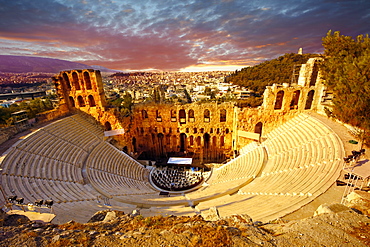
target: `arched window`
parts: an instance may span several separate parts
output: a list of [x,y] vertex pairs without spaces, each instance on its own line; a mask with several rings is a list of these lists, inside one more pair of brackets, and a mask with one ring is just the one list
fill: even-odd
[[194,144],[194,137],[192,136],[189,137],[190,146],[193,146]]
[[277,110],[281,109],[282,107],[283,100],[284,94],[284,90],[283,92],[282,90],[278,92],[276,98],[274,109]]
[[68,90],[69,89],[70,91],[71,87],[71,86],[68,75],[65,73],[63,73],[63,78],[66,84]]
[[311,78],[310,77],[310,82],[309,86],[314,86],[316,85],[316,81],[318,76],[318,70],[319,72],[318,65],[315,61],[312,71]]
[[297,90],[293,92],[292,101],[291,99],[290,108],[291,110],[296,109],[298,109],[298,105],[300,94],[300,90]]
[[87,90],[91,90],[92,89],[90,77],[89,73],[86,71],[82,74],[84,75],[85,86]]
[[147,119],[148,117],[147,111],[146,110],[142,110],[142,117],[143,119]]
[[171,122],[176,122],[176,110],[171,110]]
[[225,143],[224,136],[221,136],[220,139],[220,147],[224,147]]
[[74,107],[75,107],[75,102],[73,97],[71,96],[69,96],[69,101],[71,106]]
[[112,128],[110,122],[106,121],[108,122],[105,122],[104,127],[105,125],[105,131],[109,131],[113,129]]
[[156,118],[157,122],[162,122],[162,118],[160,113],[159,110],[156,110]]
[[210,139],[211,139],[209,134],[207,133],[205,133],[203,137],[204,139],[204,148],[207,149],[211,146],[209,145],[210,143]]
[[74,88],[75,86],[75,90],[79,90],[81,89],[80,86],[78,76],[76,72],[73,72],[72,74],[73,84]]
[[194,114],[194,110],[190,109],[188,112],[188,118],[189,122],[194,122],[195,121]]
[[184,109],[181,109],[179,112],[179,120],[181,124],[186,123],[186,113]]
[[220,112],[220,122],[226,122],[226,110],[225,109],[221,109]]
[[215,147],[217,146],[217,138],[218,137],[214,136],[212,138],[212,146]]
[[314,90],[310,90],[312,91],[308,91],[310,92],[308,93],[305,107],[306,110],[311,109],[314,95]]
[[204,122],[210,122],[210,111],[207,109],[205,109],[204,112]]
[[262,122],[258,122],[255,126],[254,133],[260,134],[261,135],[262,134],[262,130],[263,126]]
[[196,139],[197,146],[200,147],[201,147],[201,138],[199,135]]
[[88,98],[90,108],[91,107],[95,107],[96,105],[94,98],[92,95],[89,95]]
[[81,95],[77,97],[79,98],[77,98],[79,107],[85,107],[85,102],[82,96]]

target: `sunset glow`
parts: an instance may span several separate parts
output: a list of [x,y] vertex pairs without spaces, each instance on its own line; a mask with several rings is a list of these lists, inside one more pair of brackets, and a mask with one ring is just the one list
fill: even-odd
[[233,70],[252,65],[277,57],[286,53],[296,53],[301,46],[305,53],[322,53],[321,38],[325,36],[328,30],[340,30],[343,34],[354,36],[361,34],[370,33],[370,1],[292,1],[270,1],[218,0],[213,1],[135,0],[120,1],[100,0],[38,0],[10,1],[0,0],[0,51],[2,55],[16,55],[48,57],[80,62],[90,65],[98,65],[113,69],[124,70],[141,70],[148,69],[181,71],[220,70]]

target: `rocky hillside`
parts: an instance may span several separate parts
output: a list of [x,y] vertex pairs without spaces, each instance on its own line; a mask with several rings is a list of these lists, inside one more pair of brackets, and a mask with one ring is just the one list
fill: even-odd
[[206,214],[190,217],[160,216],[143,218],[138,212],[127,214],[117,211],[103,211],[97,212],[86,225],[72,221],[62,225],[48,224],[40,224],[29,221],[26,217],[17,215],[4,215],[3,225],[0,229],[0,246],[7,246],[208,246],[212,247],[219,246],[370,246],[370,198],[368,192],[357,192],[352,194],[348,207],[341,204],[325,205],[320,206],[313,217],[305,219],[286,222],[281,220],[267,223],[253,222],[251,218],[246,215],[236,215],[224,218],[219,218],[216,209],[211,209]]
[[56,73],[63,70],[80,69],[98,69],[104,72],[113,72],[115,71],[99,66],[90,66],[85,64],[63,60],[58,59],[44,58],[40,57],[18,56],[4,55],[0,55],[0,72],[17,73],[37,72],[50,73]]

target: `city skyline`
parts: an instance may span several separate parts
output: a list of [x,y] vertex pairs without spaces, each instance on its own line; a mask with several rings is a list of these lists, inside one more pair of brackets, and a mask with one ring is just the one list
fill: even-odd
[[338,31],[345,35],[355,36],[369,33],[370,13],[370,2],[366,1],[250,1],[234,0],[192,1],[188,0],[180,1],[132,1],[88,0],[72,1],[68,0],[12,1],[0,0],[0,52],[4,55],[36,56],[61,59],[125,71],[136,70],[199,71],[214,70],[235,70],[275,58],[286,53],[295,53],[302,47],[304,53],[323,53],[321,39],[329,30]]

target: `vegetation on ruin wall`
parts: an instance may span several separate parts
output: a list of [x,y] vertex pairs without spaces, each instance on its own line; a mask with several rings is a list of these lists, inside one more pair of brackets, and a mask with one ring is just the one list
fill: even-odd
[[11,118],[11,114],[15,112],[23,110],[27,111],[28,116],[30,119],[36,117],[37,114],[53,109],[54,109],[51,99],[55,99],[56,95],[52,95],[47,97],[43,99],[35,99],[28,102],[24,101],[18,104],[14,103],[9,108],[3,107],[0,106],[0,127],[5,127],[9,126],[13,123],[13,119]]
[[[322,75],[326,85],[334,93],[334,97],[333,101],[334,105],[332,112],[328,110],[328,114],[354,126],[358,127],[369,133],[370,129],[370,40],[368,34],[356,36],[356,40],[349,36],[341,35],[339,31],[333,32],[329,31],[323,39],[323,45],[325,49],[325,57],[324,62],[321,66]],[[370,137],[367,133],[366,138],[369,144]]]
[[[237,85],[246,87],[250,90],[254,91],[258,94],[262,95],[266,87],[274,84],[290,83],[293,75],[293,70],[295,65],[300,65],[306,63],[309,58],[319,56],[316,54],[305,54],[301,55],[292,53],[289,53],[272,60],[263,62],[255,66],[251,67],[247,67],[235,72],[225,79],[225,81]],[[294,71],[298,74],[300,71]]]

